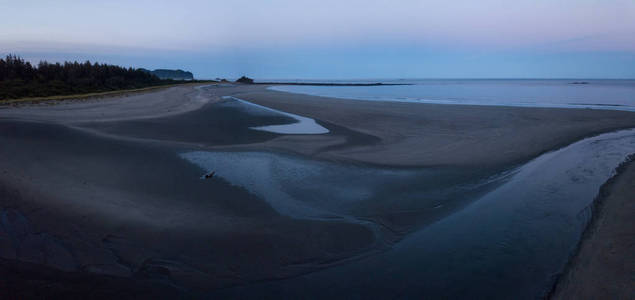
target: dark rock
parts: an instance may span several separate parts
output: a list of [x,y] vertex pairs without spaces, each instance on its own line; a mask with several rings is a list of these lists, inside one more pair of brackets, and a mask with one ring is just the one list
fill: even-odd
[[238,80],[236,80],[237,83],[252,84],[254,83],[254,80],[245,76],[240,77]]

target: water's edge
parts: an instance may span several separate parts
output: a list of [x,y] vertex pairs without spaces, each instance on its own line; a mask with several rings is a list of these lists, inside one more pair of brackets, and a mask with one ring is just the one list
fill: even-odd
[[557,274],[554,282],[551,288],[544,298],[547,299],[553,299],[557,290],[561,284],[563,284],[570,273],[573,272],[574,263],[577,257],[579,257],[581,248],[592,236],[599,220],[600,212],[615,183],[629,166],[635,163],[635,152],[631,154],[615,168],[614,173],[606,182],[601,185],[596,196],[591,204],[586,208],[591,212],[591,217],[586,226],[581,236],[561,272]]

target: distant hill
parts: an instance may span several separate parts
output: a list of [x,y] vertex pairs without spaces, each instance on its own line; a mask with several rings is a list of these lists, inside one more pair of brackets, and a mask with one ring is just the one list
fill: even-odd
[[145,69],[140,69],[142,70],[152,74],[155,75],[161,79],[184,80],[193,80],[194,78],[192,73],[188,71],[184,71],[179,69],[175,70],[163,69],[157,69],[152,71]]

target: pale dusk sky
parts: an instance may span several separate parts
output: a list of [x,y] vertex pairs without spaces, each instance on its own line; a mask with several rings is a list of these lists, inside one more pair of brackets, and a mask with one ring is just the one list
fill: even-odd
[[198,78],[235,77],[245,74],[257,78],[503,78],[635,78],[635,0],[600,0],[438,1],[295,1],[285,0],[263,1],[0,1],[0,54],[14,53],[32,61],[88,60],[144,68],[179,68],[193,71]]

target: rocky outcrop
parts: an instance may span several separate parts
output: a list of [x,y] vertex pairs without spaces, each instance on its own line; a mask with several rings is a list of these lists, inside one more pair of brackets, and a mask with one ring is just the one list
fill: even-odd
[[243,76],[236,80],[237,83],[252,84],[254,83],[254,80],[245,76]]

